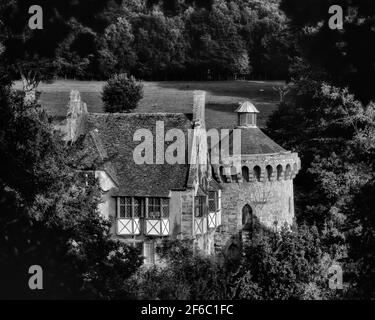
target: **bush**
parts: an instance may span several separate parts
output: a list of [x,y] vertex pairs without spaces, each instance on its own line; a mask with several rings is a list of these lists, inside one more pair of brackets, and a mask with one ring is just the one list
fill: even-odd
[[141,83],[136,81],[134,77],[129,77],[125,74],[119,74],[115,75],[109,79],[104,87],[102,94],[102,98],[104,105],[105,112],[113,113],[118,112],[129,112],[137,107],[138,102],[143,96],[143,87]]
[[133,299],[160,300],[210,300],[214,299],[219,300],[227,299],[231,297],[231,293],[227,285],[227,275],[222,267],[209,257],[202,255],[198,252],[193,252],[191,242],[178,240],[174,241],[166,240],[163,245],[156,250],[164,263],[148,268],[142,268],[124,284],[124,292],[128,292]]
[[252,239],[248,241],[244,247],[244,254],[237,273],[235,299],[264,300],[299,299],[306,300],[336,299],[340,297],[341,292],[337,292],[328,288],[328,268],[337,262],[325,251],[321,241],[321,235],[316,227],[308,227],[304,226],[291,230],[287,227],[283,227],[279,233],[273,233],[266,230],[253,235]]

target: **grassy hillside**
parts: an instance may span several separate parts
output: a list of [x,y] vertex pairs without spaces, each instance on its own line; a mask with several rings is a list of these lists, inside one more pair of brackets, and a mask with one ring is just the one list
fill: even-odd
[[[191,113],[193,90],[203,90],[207,91],[206,105],[206,120],[208,128],[215,127],[230,127],[236,124],[236,114],[232,112],[237,108],[238,102],[245,100],[251,100],[260,111],[259,120],[259,125],[264,126],[267,118],[276,107],[279,98],[278,93],[273,90],[273,86],[281,86],[284,82],[242,81],[224,81],[216,82],[144,82],[144,96],[135,112],[184,112]],[[40,101],[42,105],[55,120],[62,120],[66,114],[66,107],[68,102],[70,90],[75,89],[80,91],[83,100],[87,103],[89,112],[103,112],[103,106],[100,93],[104,82],[84,81],[59,80],[51,84],[41,84],[38,90],[42,92]],[[20,89],[21,85],[18,81],[14,86]]]

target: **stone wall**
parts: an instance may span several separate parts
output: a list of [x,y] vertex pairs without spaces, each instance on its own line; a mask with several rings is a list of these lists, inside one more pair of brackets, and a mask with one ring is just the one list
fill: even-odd
[[223,188],[222,195],[222,224],[215,233],[215,245],[217,251],[224,250],[233,242],[237,243],[240,241],[239,237],[243,227],[242,222],[242,210],[247,204],[251,207],[253,216],[255,221],[268,228],[275,229],[280,229],[285,223],[291,225],[294,221],[294,203],[293,180],[289,179],[286,180],[261,182],[243,183],[234,183],[222,184]]
[[201,235],[197,235],[194,240],[195,247],[201,252],[202,252],[207,255],[214,255],[215,253],[215,229],[210,229],[212,230],[209,230],[205,233]]
[[194,201],[194,190],[191,189],[184,192],[181,192],[181,235],[180,239],[187,239],[192,238],[193,234],[193,223]]

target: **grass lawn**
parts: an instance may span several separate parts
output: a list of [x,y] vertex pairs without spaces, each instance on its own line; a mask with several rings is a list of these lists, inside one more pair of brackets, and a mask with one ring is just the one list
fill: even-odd
[[[208,128],[233,127],[237,122],[236,114],[233,112],[237,107],[238,102],[245,100],[251,100],[260,112],[259,118],[259,126],[264,126],[268,117],[276,107],[279,100],[279,94],[273,90],[273,86],[281,86],[285,83],[281,81],[225,81],[203,82],[182,82],[144,82],[144,97],[140,102],[135,112],[145,113],[152,112],[179,112],[192,113],[193,90],[204,90],[207,92],[206,101],[206,121]],[[83,101],[87,103],[89,112],[104,112],[100,94],[104,82],[90,81],[59,80],[49,84],[41,84],[38,89],[42,93],[40,100],[41,104],[54,119],[58,121],[64,119],[66,114],[70,90],[74,89],[79,90]],[[21,83],[17,82],[14,87],[21,90]]]

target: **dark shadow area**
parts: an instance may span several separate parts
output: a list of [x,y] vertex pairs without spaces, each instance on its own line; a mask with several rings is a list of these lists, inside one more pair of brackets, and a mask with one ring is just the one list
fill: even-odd
[[[253,214],[253,210],[250,205],[246,204],[242,210],[242,230],[236,234],[231,236],[231,237],[226,244],[222,252],[223,256],[223,262],[226,268],[227,268],[233,272],[238,269],[242,258],[246,251],[246,247],[256,241],[264,235],[273,236],[276,238],[276,228],[270,228],[261,223],[258,217]],[[278,225],[275,221],[275,227]]]

